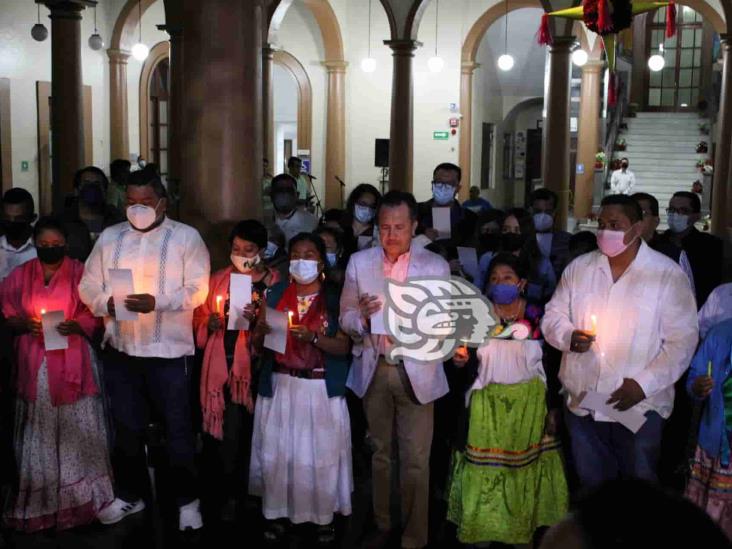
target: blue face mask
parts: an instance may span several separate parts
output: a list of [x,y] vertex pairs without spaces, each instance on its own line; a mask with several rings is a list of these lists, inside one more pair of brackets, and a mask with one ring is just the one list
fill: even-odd
[[453,200],[455,195],[455,189],[452,185],[441,183],[433,184],[433,198],[436,203],[441,206],[445,206],[450,204]]
[[553,217],[545,212],[540,212],[533,215],[533,220],[536,231],[540,232],[544,232],[550,230],[553,225]]
[[501,305],[507,305],[514,302],[518,298],[520,294],[518,286],[513,284],[490,284],[488,288],[487,295],[490,300],[496,304]]
[[276,253],[278,249],[277,245],[270,241],[268,241],[267,244],[266,248],[263,255],[265,259],[271,259]]
[[327,260],[328,265],[332,267],[336,265],[337,261],[337,254],[333,252],[326,252]]

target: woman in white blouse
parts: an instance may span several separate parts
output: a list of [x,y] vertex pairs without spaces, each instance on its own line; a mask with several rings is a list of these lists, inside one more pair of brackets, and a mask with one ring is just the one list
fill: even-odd
[[[526,285],[527,268],[517,256],[502,253],[495,257],[489,266],[487,294],[493,305],[495,316],[501,321],[477,351],[478,367],[477,378],[466,394],[466,402],[470,409],[467,443],[463,451],[456,453],[449,502],[448,518],[458,526],[458,538],[462,543],[497,542],[512,544],[529,544],[537,527],[553,524],[561,520],[567,509],[568,494],[558,442],[553,436],[553,414],[548,414],[545,397],[546,379],[542,363],[542,342],[538,327],[542,311],[538,306],[528,304],[521,295]],[[469,360],[467,349],[461,348],[452,359],[456,366],[464,366]]]

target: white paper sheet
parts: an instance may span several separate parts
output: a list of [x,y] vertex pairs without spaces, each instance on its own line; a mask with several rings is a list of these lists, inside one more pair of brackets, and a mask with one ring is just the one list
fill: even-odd
[[115,316],[117,321],[134,321],[138,319],[138,313],[130,311],[125,307],[125,299],[130,295],[134,294],[134,286],[133,277],[131,269],[110,269],[109,272],[110,281],[115,308]]
[[270,328],[270,332],[265,337],[263,346],[283,355],[286,350],[288,327],[288,316],[286,312],[267,307],[266,312],[266,321]]
[[46,351],[63,350],[68,349],[68,338],[60,334],[57,330],[58,325],[65,321],[65,316],[63,311],[59,310],[57,311],[51,311],[47,312],[41,316],[45,349]]
[[229,311],[228,330],[249,330],[249,320],[243,316],[243,311],[246,305],[251,304],[252,284],[252,280],[250,275],[240,274],[235,273],[230,275],[229,304]]
[[388,335],[385,325],[384,313],[385,301],[385,282],[383,277],[375,277],[372,279],[367,279],[364,283],[360,285],[361,295],[368,294],[371,296],[376,296],[381,304],[381,309],[375,313],[370,318],[370,333],[376,335]]
[[459,260],[465,273],[473,277],[474,282],[478,277],[479,271],[479,267],[476,248],[470,247],[463,247],[459,246],[457,249]]
[[634,433],[637,433],[646,421],[646,417],[640,412],[632,408],[625,411],[616,410],[612,405],[605,404],[610,397],[609,395],[604,395],[594,391],[587,391],[580,403],[580,407],[590,410],[596,411],[620,423]]
[[432,207],[432,224],[434,229],[438,231],[439,239],[447,239],[451,238],[451,221],[450,216],[451,208],[447,207]]

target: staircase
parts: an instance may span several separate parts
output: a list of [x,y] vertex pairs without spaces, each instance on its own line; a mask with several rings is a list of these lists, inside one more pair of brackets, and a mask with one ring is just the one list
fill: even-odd
[[646,192],[658,198],[661,222],[665,227],[666,209],[673,194],[678,191],[691,191],[692,183],[697,179],[702,180],[702,174],[696,167],[696,162],[707,158],[709,153],[696,154],[696,146],[701,141],[706,141],[711,151],[711,136],[702,134],[698,126],[709,121],[700,117],[695,113],[670,113],[642,112],[633,118],[625,118],[628,128],[620,132],[619,137],[626,140],[626,151],[614,151],[613,159],[625,157],[629,159],[629,169],[635,173],[636,184],[632,192]]

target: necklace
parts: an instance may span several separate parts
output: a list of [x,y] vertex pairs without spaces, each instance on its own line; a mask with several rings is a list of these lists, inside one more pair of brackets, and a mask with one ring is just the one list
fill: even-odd
[[496,305],[496,309],[503,324],[514,322],[518,319],[521,309],[521,300],[516,300],[514,308],[515,310],[510,314],[504,314],[501,306]]

